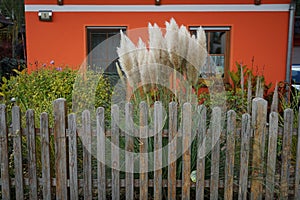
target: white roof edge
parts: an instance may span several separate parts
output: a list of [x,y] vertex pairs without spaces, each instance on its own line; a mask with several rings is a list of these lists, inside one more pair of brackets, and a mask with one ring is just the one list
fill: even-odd
[[282,12],[289,11],[289,4],[264,4],[257,6],[253,4],[224,4],[212,5],[208,4],[202,5],[196,4],[198,5],[190,5],[184,4],[186,5],[162,5],[158,6],[152,5],[65,5],[61,6],[57,5],[25,5],[25,12],[37,12],[40,10],[51,10],[54,12]]

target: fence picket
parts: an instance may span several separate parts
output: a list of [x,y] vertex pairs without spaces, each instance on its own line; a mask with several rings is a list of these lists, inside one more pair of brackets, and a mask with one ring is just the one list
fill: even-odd
[[297,146],[297,152],[296,157],[297,157],[296,161],[295,178],[295,182],[294,195],[295,199],[299,199],[300,197],[300,189],[299,185],[300,179],[300,127],[299,129],[300,125],[300,109],[298,112],[298,123],[297,125],[298,129]]
[[274,195],[275,183],[274,184],[276,165],[277,144],[278,124],[278,113],[274,112],[273,111],[270,115],[269,126],[269,130],[268,149],[267,168],[266,177],[266,197],[265,199],[273,200],[274,199]]
[[253,100],[252,109],[252,127],[254,127],[254,132],[253,151],[252,170],[251,193],[251,199],[258,199],[258,200],[262,199],[263,189],[263,169],[264,157],[265,135],[266,126],[267,106],[267,101],[259,97],[258,97]]
[[225,173],[225,180],[224,187],[225,185],[224,193],[225,191],[224,198],[226,200],[231,200],[233,197],[233,186],[234,168],[235,148],[235,143],[236,123],[236,113],[232,110],[231,110],[227,112],[227,131],[226,150],[226,154]]
[[9,200],[10,198],[10,186],[9,171],[9,167],[8,154],[9,156],[8,147],[8,134],[6,122],[6,106],[2,104],[0,106],[0,150],[1,176],[1,181],[2,181],[1,185],[2,199],[6,199]]
[[212,111],[211,130],[212,137],[211,142],[212,146],[211,157],[211,174],[210,193],[210,199],[218,199],[219,179],[219,171],[220,151],[220,143],[219,141],[221,133],[221,109],[218,107],[214,107]]
[[84,194],[84,199],[89,200],[93,199],[92,198],[92,176],[91,155],[92,137],[91,130],[90,113],[88,110],[84,110],[82,114],[82,126],[83,124],[82,131],[82,135],[81,135],[83,146],[83,174],[84,184],[83,188]]
[[76,129],[77,129],[76,119],[76,115],[74,114],[69,114],[68,117],[68,130],[69,154],[69,166],[70,178],[69,182],[70,192],[70,199],[74,200],[78,200],[78,186],[77,161],[77,133]]
[[145,102],[141,102],[139,106],[140,112],[140,178],[140,199],[148,199],[148,172],[147,174],[148,168],[148,158],[147,154],[148,150],[148,123],[148,106]]
[[66,135],[67,121],[66,100],[61,98],[54,101],[54,131],[55,149],[56,181],[56,198],[61,200],[66,199],[68,199],[67,176],[67,167],[66,142]]
[[191,104],[189,103],[184,103],[183,108],[184,112],[183,113],[183,130],[182,135],[183,139],[182,150],[183,148],[182,163],[182,179],[183,183],[182,188],[182,200],[186,200],[190,199],[190,183],[191,163],[191,150],[190,148],[192,140],[191,139],[191,129],[192,123],[191,108]]
[[162,103],[157,101],[154,105],[154,200],[158,200],[162,199],[162,127]]
[[126,185],[126,199],[130,199],[132,200],[134,197],[134,179],[133,175],[134,165],[134,159],[133,155],[134,151],[134,143],[133,136],[132,136],[134,132],[133,121],[133,107],[131,103],[127,103],[125,107],[126,132],[125,133],[125,147],[126,151],[125,155],[126,175],[126,181],[125,179]]
[[106,139],[105,134],[104,115],[104,107],[99,107],[101,108],[97,108],[96,115],[96,120],[97,126],[96,124],[97,140],[97,177],[98,195],[98,199],[106,199],[106,179],[105,160],[105,143]]
[[282,145],[282,161],[281,172],[280,191],[280,198],[283,199],[288,199],[289,183],[290,160],[290,159],[292,139],[293,119],[293,110],[291,109],[286,109],[284,112],[284,131]]
[[249,160],[250,142],[250,138],[251,132],[250,123],[251,121],[250,116],[248,113],[242,115],[242,121],[241,140],[241,144],[240,163],[240,172],[238,200],[247,200],[247,196],[248,190],[247,191],[248,185],[248,166]]
[[205,153],[206,145],[205,147],[206,139],[206,113],[207,111],[205,105],[201,105],[197,107],[197,112],[199,116],[198,127],[198,132],[197,136],[198,140],[197,159],[197,165],[196,184],[196,199],[204,199],[205,177]]
[[50,162],[50,144],[49,131],[48,114],[44,112],[40,116],[40,125],[41,145],[41,153],[42,171],[42,175],[43,195],[43,199],[47,200],[51,200],[51,176],[50,167],[51,169]]
[[117,105],[113,105],[111,109],[111,116],[112,114],[111,121],[112,125],[111,123],[112,134],[111,139],[112,143],[111,150],[112,172],[112,199],[118,200],[119,198],[120,200],[120,184],[119,175],[120,177],[119,168],[119,121],[119,108]]
[[176,198],[176,159],[177,137],[177,104],[176,102],[172,102],[170,103],[169,104],[169,128],[168,137],[169,141],[168,148],[168,164],[169,162],[168,169],[168,199],[171,200],[175,200]]
[[29,199],[37,199],[37,178],[36,159],[36,147],[35,130],[34,115],[34,111],[30,109],[31,110],[27,110],[26,115],[26,127],[27,139],[28,159],[28,170],[29,188]]
[[15,187],[16,199],[21,200],[25,199],[24,198],[24,194],[23,177],[23,171],[22,152],[22,136],[21,123],[20,108],[17,106],[13,106],[12,111],[12,130],[14,138],[13,139],[14,158],[15,176]]

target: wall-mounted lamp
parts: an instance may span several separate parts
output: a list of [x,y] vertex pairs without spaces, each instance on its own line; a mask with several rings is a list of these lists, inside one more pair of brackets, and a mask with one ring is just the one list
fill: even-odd
[[63,0],[57,0],[57,4],[59,5],[63,5]]
[[254,4],[256,5],[260,5],[261,4],[261,0],[254,0]]
[[39,20],[42,21],[52,21],[52,10],[40,10],[38,13]]
[[160,5],[161,4],[161,0],[155,0],[155,5]]

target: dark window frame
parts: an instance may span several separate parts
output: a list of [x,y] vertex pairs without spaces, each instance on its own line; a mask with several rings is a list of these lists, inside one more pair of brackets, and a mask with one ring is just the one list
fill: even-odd
[[[210,47],[209,43],[210,45],[210,34],[214,32],[225,32],[225,46],[224,53],[215,54],[211,54],[209,53],[210,56],[224,56],[224,82],[229,82],[229,76],[228,72],[230,69],[230,52],[231,34],[231,26],[202,26],[207,36],[207,44],[208,52],[210,52],[211,45]],[[191,32],[192,33],[196,31],[199,27],[200,26],[190,26],[189,29]]]
[[[89,55],[90,53],[94,48],[95,47],[102,42],[95,44],[93,44],[93,38],[92,38],[94,34],[106,34],[105,39],[107,39],[112,35],[114,35],[120,33],[120,29],[121,30],[125,32],[127,29],[127,27],[125,26],[86,26],[86,40],[87,42],[86,47],[87,63],[91,66],[95,63]],[[111,61],[107,56],[105,60],[103,61],[106,62]],[[116,74],[116,70],[112,70],[110,71],[115,71],[115,75]],[[108,56],[108,53],[107,54]]]

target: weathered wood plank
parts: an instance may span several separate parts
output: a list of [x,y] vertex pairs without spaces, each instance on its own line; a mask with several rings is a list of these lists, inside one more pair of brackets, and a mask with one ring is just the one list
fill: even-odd
[[289,175],[290,168],[291,150],[292,138],[293,118],[293,110],[291,109],[286,109],[284,112],[284,132],[282,146],[282,160],[281,171],[280,190],[280,198],[283,199],[288,199],[289,185],[289,181],[290,173]]
[[82,134],[81,136],[83,144],[83,173],[84,185],[83,189],[84,199],[89,200],[93,199],[92,198],[92,180],[91,151],[91,138],[92,140],[91,130],[90,113],[88,110],[84,110],[82,114]]
[[197,109],[197,113],[199,117],[198,126],[198,131],[197,136],[198,140],[197,159],[196,187],[196,199],[204,199],[205,177],[205,165],[206,145],[205,147],[206,139],[206,125],[207,111],[205,106],[204,105],[200,105]]
[[48,114],[44,112],[40,115],[40,125],[41,145],[41,153],[42,171],[42,175],[43,195],[43,199],[47,200],[51,200],[51,179],[50,152],[50,146],[49,129],[49,125]]
[[8,162],[9,164],[8,157],[9,154],[8,149],[8,136],[6,116],[6,106],[2,104],[0,106],[0,153],[1,173],[1,191],[2,199],[6,199],[9,200],[10,198],[10,186],[9,171],[9,167]]
[[147,155],[148,149],[148,106],[145,102],[141,102],[139,106],[140,112],[140,139],[140,175],[139,179],[140,183],[140,199],[148,199],[148,153]]
[[251,199],[259,200],[262,199],[263,189],[263,172],[264,158],[265,136],[266,127],[267,107],[267,101],[259,97],[258,97],[253,100],[252,109],[252,126],[254,130],[253,151],[252,169],[251,186]]
[[96,113],[96,122],[97,142],[97,177],[98,195],[98,199],[106,199],[106,179],[105,160],[105,143],[106,139],[105,134],[105,129],[104,118],[105,120],[104,112],[104,108],[102,107],[98,107]]
[[56,176],[56,199],[62,200],[68,198],[67,177],[67,165],[66,144],[66,137],[67,119],[66,100],[61,98],[55,100],[53,105],[54,109],[53,108],[54,114],[54,129],[55,151],[55,162],[56,168],[55,166]]
[[15,176],[15,185],[16,199],[21,200],[25,199],[24,198],[24,194],[23,175],[23,171],[22,152],[22,138],[21,127],[20,108],[17,106],[13,106],[12,111],[12,130],[14,138],[13,139],[14,158]]
[[251,118],[249,114],[248,113],[242,115],[242,121],[241,140],[241,144],[240,163],[240,169],[239,184],[239,188],[238,199],[241,200],[247,200],[247,196],[248,190],[247,191],[248,185],[248,170],[249,156],[250,146],[251,126]]
[[157,200],[161,200],[162,198],[162,127],[162,120],[163,122],[162,115],[162,103],[157,101],[154,105],[154,199]]
[[300,197],[300,189],[299,185],[300,181],[300,109],[299,107],[298,116],[298,128],[297,132],[298,130],[297,145],[297,152],[296,156],[297,156],[296,162],[295,177],[295,185],[294,192],[295,190],[294,195],[295,199],[299,199]]
[[134,143],[133,136],[134,132],[133,111],[133,107],[131,103],[126,103],[125,108],[125,119],[126,123],[125,126],[126,130],[125,135],[125,159],[126,175],[125,179],[126,183],[125,190],[126,188],[126,199],[130,200],[134,199],[134,179],[133,175],[134,171],[134,159],[133,155],[134,151]]
[[77,129],[76,119],[76,115],[74,114],[69,114],[68,117],[68,130],[69,154],[69,167],[70,177],[69,181],[70,193],[70,199],[78,200],[78,176],[77,171],[78,173],[77,158],[77,133],[76,129]]
[[34,115],[34,111],[30,109],[26,111],[26,127],[27,139],[28,159],[28,170],[29,190],[29,199],[37,199],[37,178],[36,159],[36,147],[35,130]]
[[168,164],[169,162],[168,169],[168,199],[171,200],[176,200],[176,162],[177,158],[176,154],[177,142],[177,104],[176,102],[173,102],[169,103],[169,130],[168,135],[169,133],[168,156]]
[[183,141],[182,148],[183,152],[182,159],[182,178],[183,182],[182,189],[182,200],[186,200],[190,199],[190,183],[191,163],[191,148],[190,148],[192,140],[191,139],[192,121],[191,104],[189,103],[184,103],[183,108],[183,121],[182,119],[183,125],[183,134],[182,132],[183,137]]
[[211,131],[212,136],[211,145],[212,143],[211,149],[212,147],[211,156],[211,174],[210,193],[210,199],[218,199],[219,179],[219,171],[220,151],[220,143],[219,141],[221,133],[221,109],[218,107],[214,107],[212,110]]
[[224,197],[225,200],[229,200],[233,199],[233,186],[234,170],[234,166],[235,148],[235,144],[236,124],[236,113],[232,110],[231,110],[227,112],[227,130],[226,149],[226,154],[225,173],[225,182],[224,187],[225,185],[224,194],[225,192]]
[[269,130],[268,149],[267,165],[266,182],[266,195],[265,199],[273,200],[274,199],[274,195],[275,183],[274,184],[276,166],[277,146],[278,126],[278,113],[274,112],[272,112],[271,114],[270,112],[269,126]]
[[119,151],[119,108],[117,105],[113,105],[111,109],[111,127],[112,131],[111,142],[112,142],[111,149],[112,172],[112,199],[116,199],[116,200],[120,199],[120,182],[119,178],[120,174],[119,169],[120,164],[119,163],[119,156],[120,158]]

